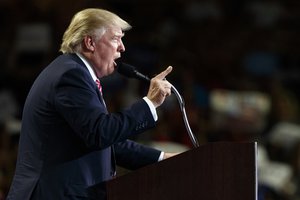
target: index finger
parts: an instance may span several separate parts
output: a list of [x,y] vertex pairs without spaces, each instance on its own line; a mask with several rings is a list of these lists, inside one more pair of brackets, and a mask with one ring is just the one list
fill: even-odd
[[172,70],[173,69],[172,66],[170,66],[165,70],[161,72],[161,73],[156,76],[156,78],[163,80]]

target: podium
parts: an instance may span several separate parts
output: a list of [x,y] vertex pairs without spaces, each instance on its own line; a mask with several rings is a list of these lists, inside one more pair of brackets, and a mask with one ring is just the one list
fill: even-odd
[[257,145],[255,142],[243,143],[220,142],[206,144],[173,157],[145,167],[125,175],[109,181],[105,183],[107,200],[200,200],[257,200],[257,165],[256,161],[257,149]]

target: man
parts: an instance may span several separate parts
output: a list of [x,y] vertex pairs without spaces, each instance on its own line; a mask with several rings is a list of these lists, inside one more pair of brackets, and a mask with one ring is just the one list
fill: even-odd
[[15,175],[7,200],[19,200],[36,199],[40,200],[81,199],[93,199],[93,195],[88,189],[115,176],[115,164],[131,169],[136,169],[174,155],[143,146],[127,139],[128,137],[141,133],[154,126],[157,117],[155,109],[163,103],[166,97],[170,95],[171,84],[164,79],[172,70],[171,66],[152,79],[147,96],[135,103],[129,108],[117,113],[108,113],[102,96],[99,78],[109,75],[115,70],[116,66],[115,60],[120,57],[125,48],[122,42],[123,31],[130,29],[130,25],[116,15],[108,11],[100,9],[85,9],[74,16],[68,28],[64,34],[61,46],[62,55],[57,58],[41,72],[34,83],[29,93],[24,107],[18,157]]

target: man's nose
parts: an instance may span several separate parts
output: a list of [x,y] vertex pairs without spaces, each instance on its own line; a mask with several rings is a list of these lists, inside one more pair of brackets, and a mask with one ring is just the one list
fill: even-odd
[[124,52],[125,51],[125,47],[121,39],[118,47],[118,51],[120,52]]

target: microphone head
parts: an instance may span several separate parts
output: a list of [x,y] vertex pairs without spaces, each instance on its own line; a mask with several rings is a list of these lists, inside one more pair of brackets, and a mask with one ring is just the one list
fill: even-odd
[[121,74],[129,78],[133,78],[148,82],[150,82],[150,81],[149,77],[146,76],[136,70],[134,66],[124,63],[119,63],[117,66],[117,71]]
[[136,78],[136,70],[134,66],[124,63],[118,63],[117,67],[117,71],[121,74],[127,77],[132,78]]

